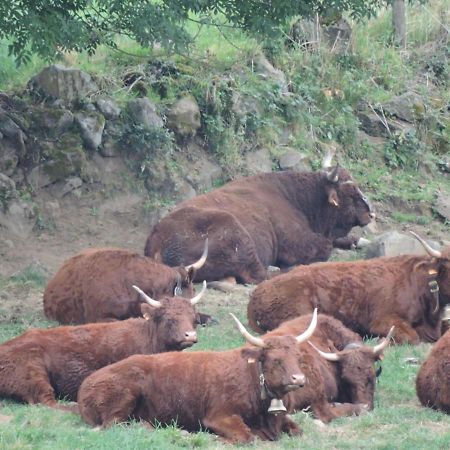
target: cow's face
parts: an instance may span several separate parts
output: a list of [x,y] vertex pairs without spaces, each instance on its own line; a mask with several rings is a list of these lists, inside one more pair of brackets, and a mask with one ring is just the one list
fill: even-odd
[[266,348],[263,349],[261,355],[261,362],[267,388],[279,398],[288,392],[304,385],[306,381],[305,376],[301,370],[299,364],[301,356],[296,339],[291,336],[284,336],[280,337],[273,337],[265,339]]
[[441,258],[439,258],[439,263],[440,267],[439,272],[439,278],[440,298],[441,306],[448,304],[450,304],[450,245],[442,250]]
[[374,365],[379,358],[370,347],[360,347],[360,348],[349,350],[345,350],[339,353],[340,358],[339,363],[341,367],[341,382],[343,388],[341,394],[343,398],[341,400],[345,402],[366,404],[369,410],[372,410],[374,406],[374,398],[376,379],[376,373]]

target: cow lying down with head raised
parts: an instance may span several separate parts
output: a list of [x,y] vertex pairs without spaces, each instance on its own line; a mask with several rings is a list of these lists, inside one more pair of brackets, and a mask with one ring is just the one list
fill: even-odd
[[[392,335],[392,329],[387,338],[373,348],[363,344],[362,337],[347,328],[338,320],[321,313],[318,317],[318,324],[313,336],[306,342],[298,344],[300,352],[300,367],[306,378],[306,382],[303,388],[287,394],[283,399],[285,406],[290,413],[310,407],[316,418],[326,423],[340,416],[358,415],[363,411],[372,410],[374,405],[374,396],[376,379],[382,368],[376,372],[374,365],[380,358]],[[275,336],[289,334],[298,334],[305,330],[311,320],[311,315],[304,315],[283,323],[276,329],[262,336],[263,340]]]
[[433,347],[431,352],[419,370],[416,380],[416,388],[417,394],[422,405],[445,412],[450,415],[450,330],[448,330],[438,341]]
[[251,293],[247,311],[250,326],[256,331],[262,333],[275,328],[285,321],[301,315],[311,313],[315,307],[322,313],[331,315],[342,321],[349,328],[362,335],[386,336],[393,325],[396,329],[395,340],[396,344],[427,342],[435,342],[441,336],[441,314],[445,306],[450,303],[450,247],[444,248],[442,252],[434,250],[424,241],[415,235],[424,246],[429,255],[404,255],[359,261],[329,262],[297,267],[289,272],[263,282]]
[[108,323],[91,324],[76,326],[64,326],[47,329],[33,329],[0,345],[0,396],[14,399],[32,404],[39,403],[60,409],[74,409],[57,404],[56,397],[75,401],[79,386],[86,377],[96,370],[134,354],[150,354],[184,349],[197,342],[197,336],[195,331],[196,317],[195,305],[200,299],[206,288],[205,282],[202,292],[190,300],[180,297],[165,297],[158,301],[145,296],[146,303],[140,304],[143,317]]
[[[306,331],[297,337],[292,335],[268,337],[264,341],[249,334],[236,318],[240,331],[252,346],[225,351],[213,351],[170,353],[148,356],[136,355],[95,372],[82,383],[78,395],[78,401],[82,417],[89,425],[104,427],[131,419],[140,420],[149,427],[151,423],[172,424],[175,420],[177,425],[189,431],[207,429],[232,442],[250,442],[257,435],[265,439],[275,439],[281,431],[294,435],[300,433],[298,425],[286,416],[269,416],[268,409],[273,398],[280,398],[287,393],[304,385],[305,377],[298,366],[299,354],[297,343],[304,341],[312,335],[315,325],[314,320]],[[261,429],[261,423],[267,424]]]
[[131,287],[136,284],[148,295],[157,300],[164,296],[182,295],[188,298],[194,295],[192,280],[196,272],[206,262],[208,250],[208,240],[202,242],[203,254],[196,262],[187,266],[169,267],[137,253],[128,250],[113,248],[87,249],[68,259],[46,286],[43,298],[45,316],[64,324],[78,324],[119,320],[141,316],[140,304],[144,301]]

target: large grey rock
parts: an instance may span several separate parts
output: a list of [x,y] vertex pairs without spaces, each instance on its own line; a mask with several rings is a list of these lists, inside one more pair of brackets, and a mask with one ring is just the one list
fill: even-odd
[[162,128],[164,124],[162,118],[158,115],[155,104],[154,104],[147,98],[138,98],[131,100],[128,104],[128,112],[132,120],[137,123],[148,127],[155,128]]
[[384,111],[389,115],[393,116],[410,123],[414,123],[425,111],[425,105],[421,96],[414,92],[406,92],[403,94],[395,97],[388,102],[384,103],[383,106]]
[[75,115],[76,120],[81,130],[81,134],[85,145],[89,150],[95,151],[101,145],[103,132],[105,125],[105,118],[100,113],[92,112],[80,112]]
[[349,23],[345,18],[341,17],[340,19],[328,26],[323,27],[323,34],[329,47],[331,48],[334,53],[343,54],[351,53],[352,49],[352,29]]
[[32,90],[36,91],[45,96],[56,99],[60,99],[64,104],[68,104],[85,97],[98,91],[98,87],[89,74],[74,68],[68,68],[58,65],[52,65],[45,68],[38,74],[29,81],[29,86]]
[[16,152],[16,142],[9,138],[5,137],[2,139],[0,139],[0,171],[8,176],[13,174],[18,164],[19,158],[18,154]]
[[217,164],[212,162],[205,158],[201,158],[190,166],[189,173],[185,177],[188,182],[197,190],[200,192],[211,190],[215,185],[215,184],[223,178],[223,171],[221,167]]
[[279,86],[282,93],[288,93],[288,88],[285,74],[280,70],[275,68],[268,60],[264,55],[260,53],[255,56],[252,61],[255,72],[261,77],[267,80],[275,83]]
[[96,103],[97,107],[102,114],[107,119],[113,120],[118,118],[120,116],[121,110],[118,106],[112,99],[106,98],[101,98],[97,100],[96,99]]
[[177,134],[184,137],[190,136],[194,136],[201,125],[200,120],[201,115],[199,107],[194,97],[190,95],[188,95],[175,102],[169,109],[167,116],[167,126]]
[[16,190],[16,186],[14,181],[6,175],[0,172],[0,210],[7,210],[8,206],[12,199],[19,197]]
[[83,183],[83,181],[78,177],[70,177],[66,182],[61,192],[61,196],[64,196],[73,191],[81,187]]
[[357,116],[360,122],[360,128],[369,135],[379,137],[379,136],[388,138],[392,136],[395,132],[414,133],[415,129],[413,125],[408,122],[390,119],[380,113],[375,114],[374,112],[362,111],[358,111]]
[[55,137],[69,130],[74,121],[74,116],[72,112],[67,109],[50,107],[34,107],[29,114],[28,119],[32,125],[32,131],[40,133],[45,132],[46,135]]
[[279,159],[279,163],[280,169],[285,170],[290,170],[305,171],[310,170],[309,162],[309,158],[306,154],[296,151],[292,149],[288,149],[288,150],[280,155]]
[[269,151],[264,148],[262,148],[255,151],[249,152],[245,154],[244,160],[246,171],[249,175],[260,173],[271,172],[273,164],[272,158]]
[[433,208],[436,212],[444,218],[450,221],[450,193],[443,191],[439,191],[435,200]]
[[[405,234],[399,233],[396,231],[390,231],[392,232],[387,232],[379,236],[366,246],[365,258],[367,259],[385,256],[394,256],[406,254],[416,254],[418,255],[427,254],[423,246],[412,236]],[[427,240],[428,244],[439,251],[440,247],[436,242]]]
[[12,233],[21,237],[28,237],[32,231],[35,224],[35,214],[32,206],[20,199],[14,199],[9,205],[6,212],[0,210],[0,225],[8,229]]

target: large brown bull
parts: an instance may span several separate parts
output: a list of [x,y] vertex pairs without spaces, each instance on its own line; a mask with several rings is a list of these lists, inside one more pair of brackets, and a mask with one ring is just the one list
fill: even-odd
[[316,172],[299,172],[291,171],[267,173],[239,179],[211,192],[183,202],[153,228],[146,242],[145,254],[172,266],[184,264],[199,252],[205,237],[209,237],[210,244],[208,261],[196,275],[196,279],[211,281],[232,277],[243,283],[258,283],[267,278],[267,267],[272,265],[284,268],[300,263],[305,264],[328,259],[333,247],[350,248],[356,244],[358,240],[347,235],[353,226],[366,226],[373,216],[368,201],[345,169],[336,166],[333,170]]
[[180,297],[164,297],[159,302],[145,296],[147,303],[141,303],[142,318],[135,318],[122,321],[74,326],[64,326],[47,329],[33,329],[0,345],[0,397],[7,397],[30,403],[42,403],[48,406],[65,409],[57,404],[56,398],[76,399],[78,389],[82,381],[95,370],[135,354],[150,354],[184,349],[198,341],[195,330],[196,314],[194,305],[201,299],[206,283],[202,292],[190,300]]
[[448,330],[433,347],[431,352],[419,370],[416,380],[416,388],[417,394],[422,405],[443,411],[450,414],[450,330]]
[[136,284],[150,297],[158,299],[164,296],[183,295],[188,297],[194,295],[192,280],[196,271],[204,264],[207,256],[207,240],[201,258],[194,264],[172,268],[129,250],[110,248],[88,249],[67,260],[47,285],[43,297],[45,316],[64,324],[77,324],[115,320],[121,320],[141,315],[140,306],[143,300],[131,287]]
[[248,306],[248,319],[251,326],[255,331],[262,332],[276,328],[282,322],[297,316],[310,313],[316,308],[322,313],[331,315],[342,321],[348,327],[361,334],[386,336],[393,325],[396,329],[395,342],[416,344],[422,341],[435,342],[441,335],[440,314],[445,305],[450,303],[450,247],[440,252],[432,249],[417,236],[430,254],[425,256],[404,255],[393,257],[385,257],[364,261],[338,262],[330,262],[298,267],[289,272],[262,283],[252,292]]
[[[363,344],[361,337],[347,328],[339,320],[321,313],[318,317],[318,324],[313,336],[306,342],[298,344],[300,352],[300,367],[306,378],[306,383],[302,389],[287,394],[283,399],[285,405],[290,413],[310,407],[316,418],[326,423],[340,416],[357,415],[361,412],[373,409],[376,378],[375,362],[379,360],[390,339],[391,335],[373,348]],[[264,340],[269,337],[288,334],[298,334],[305,330],[311,320],[311,315],[304,315],[283,323],[277,328],[261,337]]]
[[[241,332],[252,346],[221,352],[206,351],[175,354],[171,353],[149,356],[134,356],[99,370],[84,381],[78,393],[78,401],[82,417],[91,425],[104,427],[133,418],[142,420],[147,426],[154,421],[163,424],[174,423],[190,432],[205,428],[232,442],[249,442],[257,435],[266,438],[276,439],[277,430],[260,429],[262,423],[270,422],[267,411],[272,398],[279,398],[304,384],[305,378],[299,369],[297,343],[309,338],[314,330],[314,322],[301,336],[276,336],[264,340],[251,336],[235,318]],[[280,431],[297,434],[301,431],[293,421],[286,417],[281,419]]]

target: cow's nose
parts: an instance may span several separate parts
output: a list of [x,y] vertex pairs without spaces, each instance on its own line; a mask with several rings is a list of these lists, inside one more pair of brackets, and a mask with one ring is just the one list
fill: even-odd
[[376,214],[374,212],[370,212],[369,215],[369,216],[371,219],[375,219],[376,218]]
[[292,375],[292,380],[293,384],[301,386],[305,386],[304,385],[306,381],[306,378],[304,374],[296,374]]
[[197,341],[197,333],[194,331],[187,331],[189,332],[185,332],[185,340],[187,341],[196,343]]

